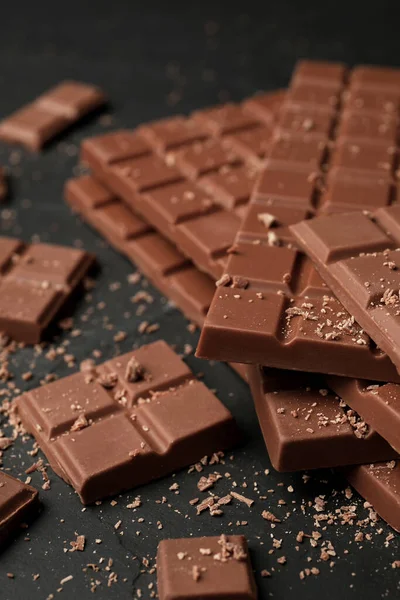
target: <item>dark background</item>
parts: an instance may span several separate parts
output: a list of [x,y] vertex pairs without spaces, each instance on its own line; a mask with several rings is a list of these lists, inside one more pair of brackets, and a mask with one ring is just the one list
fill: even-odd
[[[261,598],[393,598],[399,595],[399,572],[391,567],[392,560],[400,559],[399,536],[385,544],[386,536],[392,531],[382,523],[362,529],[372,537],[360,544],[353,541],[359,527],[334,524],[320,530],[325,541],[331,540],[337,554],[334,567],[319,561],[320,547],[312,548],[307,540],[296,550],[296,532],[315,530],[313,505],[316,494],[325,494],[327,512],[354,503],[360,520],[368,515],[357,495],[349,501],[342,495],[347,483],[331,472],[315,472],[306,485],[301,475],[263,474],[270,466],[246,385],[224,365],[210,365],[189,356],[188,362],[197,372],[204,371],[206,382],[234,412],[246,435],[244,446],[226,457],[226,465],[205,468],[204,475],[216,469],[233,477],[219,481],[213,491],[221,495],[230,491],[235,480],[238,491],[257,500],[251,509],[235,501],[219,519],[205,514],[197,517],[188,500],[200,494],[195,486],[200,475],[183,472],[117,498],[116,507],[107,502],[84,510],[74,492],[50,471],[51,491],[42,491],[43,513],[29,529],[29,542],[21,535],[0,557],[0,596],[1,600],[61,598],[133,598],[140,587],[143,598],[151,598],[156,575],[146,573],[153,564],[158,541],[164,537],[241,532],[248,537]],[[278,1],[274,2],[140,2],[116,0],[54,2],[29,0],[2,5],[0,20],[0,119],[59,81],[68,77],[98,84],[109,94],[113,105],[113,126],[134,126],[143,121],[190,110],[229,99],[238,100],[261,89],[273,89],[287,85],[295,60],[300,57],[400,65],[399,11],[395,2]],[[38,156],[0,146],[0,164],[11,165],[13,189],[8,205],[1,210],[1,232],[29,239],[79,245],[97,254],[101,268],[92,297],[81,302],[75,313],[75,324],[83,330],[78,339],[64,333],[56,343],[68,342],[67,351],[75,355],[77,365],[95,349],[101,349],[104,359],[161,336],[182,350],[184,343],[196,344],[197,335],[191,335],[181,314],[154,292],[155,300],[143,317],[136,317],[130,298],[140,287],[126,282],[133,266],[110,249],[69,211],[63,202],[62,187],[77,163],[76,148],[84,136],[104,131],[104,120],[93,119],[75,128]],[[32,348],[16,351],[10,366],[19,389],[35,387],[46,373],[68,374],[78,367],[68,368],[62,356],[52,363]],[[37,459],[27,455],[33,444],[19,441],[4,453],[4,467],[25,479],[24,470]],[[138,323],[144,318],[161,324],[160,332],[142,338],[136,334]],[[65,552],[76,533],[87,536],[85,552]],[[274,529],[260,517],[263,509],[269,509],[284,520]],[[299,571],[312,566],[320,568],[320,575],[300,580]],[[105,569],[111,557],[118,582],[107,588],[109,572]],[[125,507],[138,494],[144,505],[134,512]],[[115,344],[112,337],[122,329],[129,333],[124,343]],[[33,366],[33,381],[25,384],[20,376]],[[271,555],[272,538],[282,539],[282,548]],[[100,564],[100,572],[82,571],[88,563]],[[80,322],[90,306],[94,311],[88,322]],[[90,591],[91,578],[100,582],[94,595]],[[272,571],[272,577],[261,579],[260,569]],[[179,493],[168,490],[173,481],[179,482]],[[35,472],[32,482],[40,488],[41,476]],[[60,592],[60,579],[73,575]],[[279,565],[276,558],[285,554],[288,564]],[[112,282],[122,283],[116,291],[109,289]],[[278,498],[286,499],[287,505],[278,507]],[[149,558],[150,567],[141,565],[142,558]],[[117,532],[113,526],[118,520],[123,520]],[[303,514],[299,505],[310,503]],[[157,504],[163,495],[168,503]]]

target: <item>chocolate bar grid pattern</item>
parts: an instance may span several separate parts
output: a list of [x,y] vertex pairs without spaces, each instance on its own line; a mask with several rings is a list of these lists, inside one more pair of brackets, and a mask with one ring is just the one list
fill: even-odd
[[12,536],[17,532],[22,523],[31,518],[39,509],[39,505],[38,492],[32,487],[18,480],[2,471],[0,471],[0,549],[3,549]]
[[[369,122],[397,120],[397,116],[385,112],[388,96],[368,88],[365,78],[379,71],[361,67],[353,71],[346,86],[346,71],[344,66],[303,62],[297,67],[275,131],[275,140],[268,155],[267,166],[257,185],[221,282],[227,285],[216,290],[197,351],[201,357],[259,363],[281,368],[287,367],[312,371],[312,363],[318,356],[318,368],[331,373],[337,356],[349,350],[354,358],[363,355],[360,370],[349,365],[338,374],[356,376],[371,376],[370,368],[381,373],[376,379],[399,380],[387,358],[370,349],[370,341],[355,322],[348,327],[350,317],[332,295],[309,261],[295,249],[290,225],[319,213],[375,207],[391,203],[395,189],[393,182],[396,154],[396,132],[392,128],[390,141],[381,139],[379,128],[368,126]],[[321,352],[327,345],[329,341],[329,360],[321,361]],[[383,161],[381,152],[386,152],[392,159]],[[356,148],[353,159],[348,147]],[[349,126],[357,119],[357,128]]]
[[45,143],[88,113],[105,104],[106,99],[102,91],[95,86],[73,81],[64,81],[42,95],[30,104],[20,109],[7,118],[0,122],[0,139],[8,142],[19,143],[34,151],[38,151]]
[[400,229],[400,205],[380,209],[374,213],[361,213],[336,215],[297,225],[293,230],[298,240],[315,263],[324,278],[350,312],[371,336],[379,347],[386,352],[400,371],[400,276],[399,271]]
[[79,285],[93,263],[93,257],[81,250],[48,244],[25,244],[20,240],[4,237],[0,237],[0,331],[11,336],[14,340],[29,343],[35,343],[40,341],[42,334]]
[[245,207],[268,148],[276,111],[282,100],[282,93],[270,93],[251,98],[240,105],[229,104],[195,113],[188,117],[179,116],[141,126],[134,131],[121,131],[86,140],[82,143],[82,158],[92,169],[98,178],[132,209],[166,237],[194,262],[199,269],[217,279],[222,273],[228,250],[232,243]]
[[398,458],[398,453],[370,426],[367,434],[363,437],[356,436],[336,396],[326,388],[326,384],[321,376],[289,372],[248,365],[247,374],[260,425],[271,462],[275,469],[282,472],[334,467],[394,459]]
[[[111,360],[96,368],[95,374],[87,381],[88,374],[81,372],[23,394],[16,400],[17,410],[26,429],[35,436],[55,472],[73,486],[85,504],[150,481],[197,461],[203,456],[231,446],[237,441],[237,430],[231,414],[203,383],[195,380],[190,370],[164,341],[157,342]],[[133,359],[139,364],[144,373],[134,381],[129,376],[129,364]],[[76,425],[83,420],[83,429]]]

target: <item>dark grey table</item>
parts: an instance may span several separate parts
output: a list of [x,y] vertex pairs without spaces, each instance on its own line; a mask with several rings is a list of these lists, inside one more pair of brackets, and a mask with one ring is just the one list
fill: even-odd
[[[21,535],[0,557],[0,596],[1,600],[61,598],[133,598],[140,588],[143,598],[150,598],[155,589],[155,575],[148,572],[154,562],[157,542],[164,537],[241,532],[248,537],[261,598],[393,598],[399,595],[399,572],[390,566],[400,555],[399,536],[384,544],[391,530],[382,523],[362,529],[372,537],[359,544],[353,540],[360,527],[335,523],[319,529],[323,536],[317,548],[295,542],[298,530],[315,531],[313,506],[316,495],[324,495],[327,512],[334,512],[342,506],[354,504],[361,520],[368,515],[356,493],[350,501],[343,496],[347,484],[333,472],[313,472],[307,484],[300,474],[286,475],[273,472],[262,440],[247,386],[225,365],[211,365],[188,356],[188,363],[197,371],[204,371],[206,383],[215,389],[236,416],[245,434],[245,443],[216,468],[232,476],[218,482],[214,491],[221,495],[228,492],[236,481],[238,491],[256,500],[251,509],[237,502],[227,507],[222,517],[198,516],[188,500],[199,495],[196,485],[199,476],[186,471],[118,497],[114,507],[109,500],[84,510],[74,492],[51,472],[51,490],[41,492],[44,510],[29,530],[29,542]],[[351,3],[284,0],[277,2],[137,2],[126,0],[57,3],[45,1],[8,3],[2,7],[0,26],[0,117],[5,116],[63,78],[70,77],[99,84],[109,93],[113,104],[113,126],[129,126],[178,112],[185,112],[230,98],[238,100],[260,89],[273,89],[286,85],[297,57],[394,64],[399,61],[400,39],[394,27],[399,15],[393,3]],[[101,269],[90,303],[82,301],[75,312],[76,324],[83,330],[80,338],[62,334],[55,342],[69,341],[67,350],[76,356],[77,365],[95,349],[101,349],[104,359],[161,336],[182,350],[185,343],[196,344],[197,335],[188,333],[184,317],[153,290],[155,300],[146,312],[146,319],[160,323],[160,332],[142,338],[136,333],[139,320],[129,299],[140,287],[126,282],[133,267],[70,213],[62,198],[63,183],[78,162],[73,152],[84,136],[105,130],[97,120],[88,120],[36,157],[22,151],[19,157],[3,144],[0,149],[0,164],[16,163],[12,168],[12,193],[8,206],[1,209],[1,233],[31,239],[69,244],[80,244],[97,254]],[[73,371],[61,357],[52,362],[29,348],[15,352],[10,367],[19,389],[36,386],[46,373],[65,375]],[[25,477],[24,470],[36,459],[27,454],[33,444],[17,442],[4,455],[4,465],[13,475]],[[319,561],[321,541],[333,543],[335,566]],[[76,533],[87,536],[85,552],[65,552]],[[260,517],[263,509],[269,509],[284,520],[274,529]],[[320,575],[300,580],[299,571],[312,566],[320,569]],[[26,384],[21,377],[34,361],[35,378]],[[121,329],[129,332],[126,341],[115,345],[113,335]],[[142,507],[133,511],[125,507],[137,495],[141,495]],[[282,541],[282,548],[270,553],[274,538]],[[91,305],[93,314],[87,323],[80,321]],[[117,582],[107,586],[111,571],[117,573]],[[33,483],[41,487],[41,474],[33,473]],[[272,572],[271,578],[260,578],[262,568]],[[179,493],[168,490],[173,482],[179,483]],[[278,557],[285,555],[288,564],[277,564]],[[109,289],[112,282],[121,282],[118,290]],[[101,570],[94,572],[87,564],[98,564]],[[72,574],[73,578],[61,587],[60,581]],[[91,594],[91,583],[98,581],[96,592]],[[167,503],[157,503],[165,495]],[[288,504],[277,506],[281,498]],[[113,527],[121,519],[119,530]]]

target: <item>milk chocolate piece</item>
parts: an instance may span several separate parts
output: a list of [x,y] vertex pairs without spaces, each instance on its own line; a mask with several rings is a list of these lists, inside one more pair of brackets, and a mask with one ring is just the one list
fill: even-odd
[[[57,474],[74,487],[85,505],[158,478],[197,461],[203,456],[233,446],[238,440],[237,428],[231,414],[203,383],[196,381],[186,365],[165,342],[161,340],[106,362],[92,370],[80,372],[25,393],[16,400],[17,410],[26,429],[33,434]],[[132,363],[140,368],[140,376],[132,378]]]
[[266,124],[268,112],[272,124],[277,101],[276,94],[270,93],[258,99],[263,105],[261,118],[245,101],[242,105],[229,104],[195,113],[187,118],[180,116],[140,126],[135,132],[119,131],[83,141],[82,160],[91,167],[95,175],[127,205],[191,259],[198,268],[216,279],[220,277],[242,215],[242,207],[247,203],[254,183],[270,145],[272,127]]
[[[226,283],[217,287],[200,339],[197,354],[203,358],[261,364],[273,367],[295,369],[372,378],[370,369],[377,373],[373,378],[382,381],[400,381],[389,358],[379,350],[330,291],[309,260],[297,249],[291,225],[305,219],[311,228],[315,216],[326,213],[378,208],[392,203],[397,195],[393,177],[396,151],[392,146],[392,123],[388,123],[388,137],[383,136],[379,125],[358,121],[358,109],[346,106],[355,88],[346,84],[346,73],[342,65],[317,63],[307,61],[299,64],[292,78],[268,154],[266,167],[256,184],[247,213],[238,232],[221,280]],[[346,121],[353,124],[337,139],[335,123],[340,120],[342,128]],[[373,116],[381,123],[387,121],[379,104]],[[344,99],[342,110],[339,100],[343,92]],[[239,280],[243,289],[236,289]]]
[[39,342],[44,332],[62,308],[72,297],[75,291],[82,282],[89,269],[93,265],[94,257],[81,250],[55,245],[37,243],[28,245],[17,239],[0,237],[0,330],[15,340],[31,344]]
[[373,213],[337,214],[300,223],[292,228],[298,242],[313,261],[326,282],[348,310],[382,350],[390,357],[399,372],[400,368],[400,304],[399,293],[400,289],[399,260],[400,238],[400,207],[396,205],[388,208],[382,208]]
[[25,524],[36,516],[39,510],[39,499],[37,490],[0,470],[0,552],[10,540],[18,531],[21,525]]
[[367,422],[389,442],[393,448],[400,452],[400,385],[391,383],[381,384],[371,381],[352,379],[332,376],[327,378],[327,382],[331,389],[336,393]]
[[157,572],[158,594],[160,600],[217,600],[221,599],[240,600],[256,600],[257,593],[250,560],[247,543],[245,537],[240,535],[222,535],[218,537],[208,537],[173,539],[162,540],[159,544],[157,554]]
[[72,81],[64,81],[39,97],[32,103],[24,107],[0,122],[0,139],[10,142],[21,144],[32,150],[37,151],[52,138],[87,114],[102,106],[106,100],[102,91],[94,86]]
[[301,373],[289,372],[248,365],[247,372],[257,414],[272,465],[279,471],[292,471],[342,466],[397,458],[398,454],[378,433],[366,424],[354,411],[350,411],[327,387],[322,377]]
[[344,469],[343,472],[351,485],[354,487],[365,500],[372,504],[377,513],[396,531],[400,532],[400,461],[396,461],[384,462],[358,466]]

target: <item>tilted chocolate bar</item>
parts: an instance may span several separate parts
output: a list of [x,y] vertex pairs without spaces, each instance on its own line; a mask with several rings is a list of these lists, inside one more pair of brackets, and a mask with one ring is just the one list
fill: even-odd
[[253,575],[245,537],[240,535],[222,535],[218,537],[205,537],[162,540],[159,544],[157,554],[157,573],[158,595],[160,600],[194,600],[198,599],[207,600],[255,600],[257,596],[256,586]]
[[1,166],[0,168],[0,202],[4,200],[6,198],[8,189],[5,173],[3,168]]
[[[267,365],[273,367],[315,371],[351,376],[368,377],[384,381],[400,381],[389,358],[376,349],[369,338],[329,290],[308,259],[296,249],[290,225],[306,219],[313,224],[315,214],[384,206],[393,202],[395,191],[392,176],[395,136],[382,143],[380,127],[369,127],[367,119],[386,123],[385,107],[377,102],[374,114],[365,114],[359,106],[364,96],[354,83],[344,84],[345,72],[341,65],[318,64],[307,62],[299,64],[292,79],[268,155],[266,168],[256,186],[246,215],[239,230],[224,273],[220,279],[202,333],[197,351],[199,357]],[[336,138],[336,131],[359,114],[364,118],[359,125],[367,141],[359,141],[360,132],[350,128]],[[361,157],[356,166],[345,148],[366,148],[365,163]],[[349,80],[357,79],[357,68]]]
[[0,122],[0,139],[10,142],[21,144],[32,150],[38,151],[49,140],[90,112],[105,104],[106,100],[105,96],[101,90],[95,86],[73,81],[64,81],[48,91],[31,103]]
[[56,473],[75,488],[82,501],[86,504],[148,482],[195,462],[205,455],[233,446],[238,440],[238,430],[231,414],[203,383],[196,381],[188,367],[163,340],[108,361],[97,367],[90,365],[81,372],[23,394],[16,401],[17,410],[26,429],[34,435]]
[[391,383],[381,384],[376,382],[331,376],[327,378],[327,382],[331,389],[336,393],[352,408],[376,430],[395,449],[400,453],[400,385]]
[[200,272],[169,242],[134,213],[112,193],[92,176],[84,176],[79,178],[69,180],[65,187],[65,197],[69,205],[77,212],[92,226],[105,237],[110,244],[132,261],[155,286],[178,306],[188,318],[201,326],[207,313],[214,289],[214,283],[208,276]]
[[382,350],[391,358],[396,367],[400,372],[400,253],[400,206],[382,208],[373,213],[342,214],[319,218],[309,222],[300,223],[292,228],[298,242],[313,261],[326,282],[348,310]]
[[0,552],[10,540],[12,536],[16,534],[21,526],[31,520],[39,511],[39,498],[37,490],[30,486],[25,484],[0,470]]
[[0,237],[0,331],[10,336],[15,340],[31,344],[39,342],[44,332],[60,311],[72,297],[74,292],[83,280],[94,261],[94,257],[81,250],[57,245],[36,243],[28,245],[17,239]]
[[333,467],[399,458],[397,452],[375,431],[326,388],[324,379],[313,374],[289,372],[248,365],[247,372],[257,414],[272,465],[279,471],[293,471]]
[[82,160],[89,165],[97,177],[135,212],[141,216],[195,263],[199,269],[215,278],[222,274],[228,250],[232,243],[245,207],[269,146],[272,127],[277,109],[282,99],[282,93],[275,92],[254,97],[239,105],[229,104],[195,113],[188,117],[178,116],[143,125],[133,131],[119,131],[85,140],[82,145]]
[[351,468],[344,468],[343,472],[351,485],[356,489],[363,498],[372,504],[378,514],[396,531],[400,532],[400,461],[390,461],[390,462],[362,465]]

